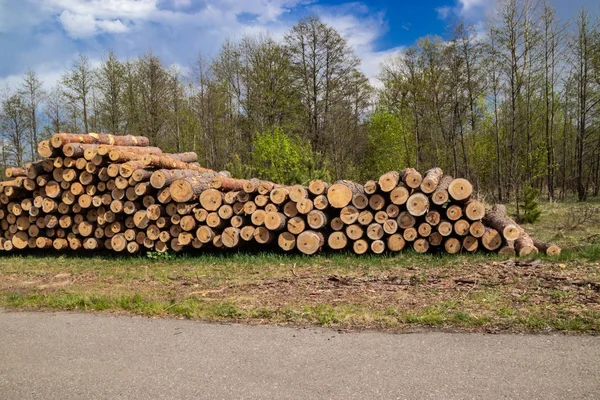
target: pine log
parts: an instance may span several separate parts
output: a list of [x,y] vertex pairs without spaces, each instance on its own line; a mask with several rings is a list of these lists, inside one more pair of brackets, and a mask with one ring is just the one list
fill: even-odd
[[384,211],[379,211],[375,213],[374,219],[376,223],[382,224],[389,219],[389,218],[388,214]]
[[428,240],[431,246],[439,246],[443,241],[443,236],[438,232],[432,232],[430,236],[429,235]]
[[400,181],[400,173],[397,171],[391,171],[384,174],[379,178],[378,182],[379,186],[383,192],[390,192],[397,186]]
[[398,205],[402,205],[406,203],[408,199],[410,194],[406,187],[402,186],[398,186],[391,191],[390,195],[390,199],[393,204]]
[[277,231],[281,230],[285,228],[287,223],[287,218],[284,214],[277,212],[268,212],[265,217],[264,226],[268,229],[272,231]]
[[318,179],[309,182],[309,184],[308,189],[310,193],[316,196],[325,194],[328,190],[329,186],[327,183],[322,180]]
[[296,244],[299,251],[303,253],[308,255],[313,254],[320,250],[324,243],[324,237],[321,232],[315,231],[307,230],[298,235]]
[[340,250],[346,247],[348,243],[348,240],[346,236],[343,232],[339,231],[330,234],[327,239],[328,247],[334,250]]
[[291,234],[297,235],[304,231],[306,227],[306,225],[305,221],[303,217],[296,216],[291,218],[287,221],[287,228],[288,232],[293,233]]
[[500,248],[503,242],[502,236],[496,229],[490,228],[486,228],[485,232],[481,238],[481,243],[487,250],[494,251]]
[[377,211],[381,210],[385,207],[386,203],[385,204],[385,199],[382,195],[378,194],[374,194],[370,196],[369,201],[369,206],[372,210]]
[[387,239],[387,248],[392,252],[398,252],[404,249],[406,243],[404,239],[401,234],[397,233],[392,235]]
[[560,255],[561,251],[561,248],[554,244],[541,241],[542,240],[532,239],[533,241],[534,246],[540,251],[550,256],[556,256]]
[[422,182],[422,177],[420,173],[416,170],[412,168],[405,168],[401,173],[401,178],[405,185],[409,187],[414,189],[419,188]]
[[428,251],[429,247],[429,243],[427,239],[425,238],[418,238],[413,244],[413,249],[419,253],[425,253]]
[[366,182],[363,188],[364,188],[364,193],[368,195],[375,194],[379,189],[378,182],[373,180],[370,180]]
[[514,247],[517,254],[522,257],[533,254],[538,254],[538,249],[535,245],[532,239],[526,233],[522,233],[520,237],[514,241]]
[[406,229],[405,229],[403,233],[403,237],[406,242],[411,242],[417,239],[418,235],[418,234],[417,230],[413,227],[410,228]]
[[477,221],[482,219],[485,215],[485,208],[482,202],[474,199],[469,199],[464,205],[463,209],[466,216],[469,220],[473,221]]
[[369,245],[367,241],[363,239],[359,239],[353,243],[353,250],[356,254],[360,255],[366,253],[369,249]]
[[446,203],[449,199],[448,188],[450,184],[454,179],[452,176],[446,175],[441,178],[441,179],[436,189],[431,196],[432,202],[437,205],[442,205]]
[[294,249],[296,245],[296,236],[289,232],[283,232],[279,234],[278,239],[278,245],[282,250],[286,251],[290,251]]
[[117,136],[110,134],[89,133],[89,134],[58,133],[53,135],[50,141],[51,145],[55,148],[60,148],[67,144],[72,143],[95,144],[101,144],[119,146],[141,146],[139,147],[149,146],[149,139],[145,137],[128,135],[122,136]]
[[460,219],[455,222],[454,223],[454,231],[457,235],[462,236],[468,235],[469,231],[470,225],[468,221],[464,219]]
[[376,240],[372,242],[371,243],[370,247],[372,252],[375,254],[381,254],[386,250],[386,246],[384,241],[382,240]]
[[450,205],[446,210],[446,217],[452,221],[455,221],[461,218],[463,214],[462,208],[460,206],[456,205]]
[[424,220],[432,226],[436,226],[440,222],[441,218],[441,216],[439,212],[435,210],[432,210],[427,213]]
[[234,248],[239,245],[240,237],[240,230],[236,228],[232,227],[228,227],[224,229],[221,238],[222,242],[224,246],[230,248]]
[[448,188],[448,192],[451,197],[456,201],[460,201],[468,199],[471,195],[473,191],[473,187],[469,181],[463,178],[456,178],[449,184]]
[[359,224],[353,224],[346,227],[345,232],[347,237],[352,240],[357,240],[363,237],[364,233],[364,231],[363,227]]
[[444,243],[444,248],[448,254],[455,254],[459,252],[460,251],[462,246],[460,241],[458,239],[454,238],[450,237],[452,238],[447,238]]
[[335,182],[327,191],[327,198],[330,205],[335,208],[342,208],[346,206],[351,202],[354,195],[358,193],[364,193],[364,189],[362,185],[354,182],[345,180]]
[[426,172],[426,174],[421,183],[420,188],[423,193],[429,194],[434,192],[443,176],[443,171],[439,168],[432,168]]
[[352,224],[357,221],[359,214],[359,210],[354,207],[355,206],[347,206],[343,208],[342,208],[340,212],[340,218],[344,223],[348,225]]
[[352,205],[358,209],[359,210],[365,209],[369,204],[369,199],[367,195],[363,193],[358,193],[353,195],[352,201]]
[[476,251],[477,251],[479,242],[478,239],[470,235],[468,235],[463,239],[462,248],[466,251],[472,253]]
[[57,155],[58,151],[52,146],[51,145],[49,140],[43,140],[39,142],[37,147],[38,153],[42,158],[49,158],[54,156]]
[[470,235],[476,238],[481,238],[485,232],[485,225],[480,221],[475,221],[470,224],[469,231]]
[[429,206],[429,200],[427,196],[422,193],[413,193],[407,201],[406,206],[409,213],[414,216],[421,216],[427,213]]
[[25,168],[19,167],[10,167],[5,169],[5,176],[8,178],[24,177],[27,176]]
[[482,221],[486,225],[502,233],[502,236],[507,240],[517,240],[523,231],[517,223],[509,217],[507,215],[506,208],[502,205],[494,205],[491,210],[486,211]]

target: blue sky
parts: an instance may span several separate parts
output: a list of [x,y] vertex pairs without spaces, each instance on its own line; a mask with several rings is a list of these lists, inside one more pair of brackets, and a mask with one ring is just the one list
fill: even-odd
[[[166,65],[177,65],[184,71],[200,53],[210,56],[216,52],[225,38],[238,39],[245,34],[266,33],[279,40],[299,18],[310,14],[317,15],[344,34],[362,61],[362,70],[372,79],[376,76],[380,63],[393,54],[401,52],[418,38],[427,34],[444,34],[446,25],[453,19],[464,18],[470,23],[480,24],[495,7],[496,0],[381,0],[359,1],[331,0],[0,0],[0,90],[7,84],[14,86],[28,68],[34,68],[48,88],[57,80],[79,52],[86,54],[94,65],[100,64],[104,53],[112,48],[122,58],[139,56],[150,48],[163,59]],[[571,18],[583,4],[598,13],[600,8],[597,0],[549,0],[557,9],[557,15],[564,20]]]

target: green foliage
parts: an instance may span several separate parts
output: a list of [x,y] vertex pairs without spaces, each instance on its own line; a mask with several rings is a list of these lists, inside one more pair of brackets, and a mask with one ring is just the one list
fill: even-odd
[[391,170],[399,170],[410,163],[408,145],[410,140],[407,136],[400,119],[397,115],[384,111],[378,111],[371,116],[367,126],[368,144],[367,161],[364,165],[365,170],[365,175],[373,176],[377,176]]
[[225,169],[231,173],[233,177],[238,178],[249,179],[255,176],[255,172],[251,165],[243,162],[240,156],[237,153],[230,157],[232,158],[225,165]]
[[146,255],[147,258],[153,261],[168,261],[173,259],[174,258],[172,254],[167,252],[147,252]]
[[537,200],[538,195],[538,191],[528,186],[524,191],[523,195],[523,199],[522,206],[524,211],[520,218],[520,222],[530,223],[534,223],[539,219],[541,215],[541,211],[539,207],[539,203]]
[[256,172],[259,178],[271,180],[285,184],[289,184],[304,183],[314,178],[326,179],[330,178],[325,170],[317,168],[317,161],[320,155],[313,153],[309,143],[305,142],[298,138],[289,136],[279,128],[275,128],[273,131],[256,134],[253,141],[252,160],[252,165]]

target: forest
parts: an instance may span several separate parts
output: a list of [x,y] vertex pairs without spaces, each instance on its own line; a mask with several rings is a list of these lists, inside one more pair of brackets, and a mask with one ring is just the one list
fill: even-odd
[[37,159],[37,143],[56,132],[101,132],[147,136],[152,144],[171,152],[196,151],[202,165],[215,170],[227,169],[236,177],[254,176],[283,183],[307,183],[310,178],[367,180],[389,171],[413,167],[424,171],[437,165],[452,176],[468,178],[489,202],[516,202],[533,190],[543,199],[554,200],[573,198],[583,201],[600,193],[600,31],[597,10],[581,9],[573,20],[562,20],[548,3],[524,0],[504,0],[484,26],[473,27],[456,20],[442,37],[428,35],[382,64],[375,87],[360,70],[360,60],[341,34],[315,16],[299,20],[280,41],[265,35],[247,36],[235,41],[227,40],[212,58],[202,54],[185,72],[166,65],[151,49],[134,59],[121,59],[108,50],[99,66],[94,68],[85,54],[80,54],[57,83],[42,82],[35,70],[28,70],[16,86],[4,88],[0,94],[1,170]]

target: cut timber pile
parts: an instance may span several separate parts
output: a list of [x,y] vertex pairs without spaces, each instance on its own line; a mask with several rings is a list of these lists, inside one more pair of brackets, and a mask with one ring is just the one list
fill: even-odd
[[226,171],[215,171],[199,166],[195,153],[168,154],[150,144],[146,137],[59,133],[39,143],[38,150],[44,160],[4,171],[8,180],[0,183],[0,250],[15,251],[31,248],[65,250],[111,250],[117,252],[137,253],[141,251],[178,251],[203,248],[270,248],[314,254],[325,248],[332,250],[350,250],[358,254],[370,252],[378,254],[398,252],[409,247],[421,253],[437,251],[450,253],[488,251],[522,256],[542,251],[553,256],[561,252],[558,247],[532,238],[508,216],[502,205],[486,211],[483,204],[473,196],[470,181],[445,175],[440,168],[433,168],[423,175],[413,168],[388,172],[375,181],[369,181],[364,184],[343,180],[331,184],[315,179],[306,186],[300,185],[287,186],[256,179],[235,179]]

